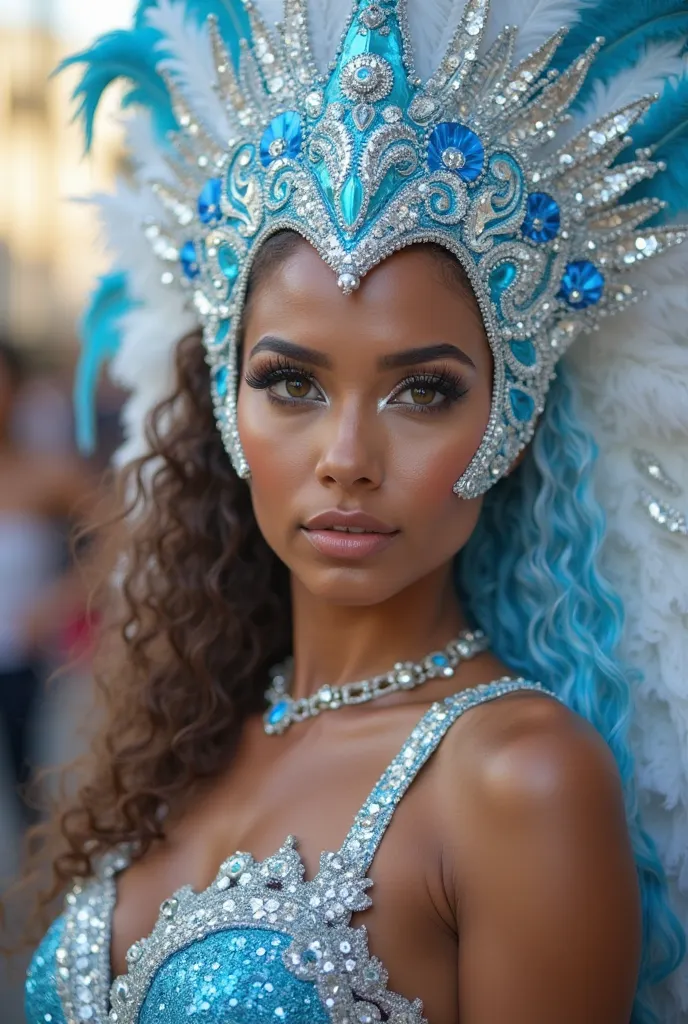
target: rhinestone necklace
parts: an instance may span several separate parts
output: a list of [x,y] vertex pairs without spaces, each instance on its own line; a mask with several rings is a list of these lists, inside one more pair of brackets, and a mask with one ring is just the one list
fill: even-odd
[[411,690],[431,679],[452,677],[459,663],[469,660],[489,648],[489,640],[481,630],[463,632],[442,651],[433,652],[417,663],[409,662],[397,663],[391,671],[368,679],[339,686],[324,685],[309,697],[296,700],[290,697],[288,691],[293,671],[293,659],[289,659],[270,671],[271,683],[265,694],[269,706],[264,715],[264,729],[267,734],[282,734],[292,723],[303,721],[327,710],[336,710],[344,706],[362,704],[400,690]]

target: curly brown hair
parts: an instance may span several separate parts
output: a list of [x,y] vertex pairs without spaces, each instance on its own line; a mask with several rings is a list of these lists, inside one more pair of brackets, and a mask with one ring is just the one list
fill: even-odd
[[[205,782],[220,774],[233,756],[245,717],[261,710],[269,668],[288,654],[291,642],[291,607],[288,571],[264,541],[253,515],[249,487],[235,475],[214,420],[208,369],[199,332],[182,339],[176,351],[176,392],[152,410],[147,423],[147,454],[125,467],[119,480],[120,512],[95,530],[100,538],[96,606],[104,615],[93,666],[99,725],[87,754],[61,771],[83,780],[71,793],[55,800],[46,821],[29,832],[24,879],[35,878],[48,866],[51,877],[39,892],[26,940],[33,942],[58,897],[76,877],[90,877],[96,858],[121,843],[135,843],[137,858],[144,856],[154,840],[164,838],[163,810],[181,814]],[[258,255],[246,296],[250,304],[258,283],[285,260],[300,239],[289,231],[270,238]],[[444,249],[427,245],[450,284],[472,293],[463,269]]]

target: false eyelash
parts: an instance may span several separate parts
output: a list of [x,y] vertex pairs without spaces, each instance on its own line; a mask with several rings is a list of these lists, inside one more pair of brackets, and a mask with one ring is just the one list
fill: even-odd
[[408,403],[403,403],[403,407],[419,413],[434,413],[448,408],[468,393],[469,387],[464,378],[446,366],[437,371],[415,374],[409,376],[399,383],[392,393],[392,398],[401,394],[410,388],[421,386],[429,387],[444,395],[446,400],[439,405],[431,406],[415,405]]
[[249,369],[245,375],[245,381],[247,385],[257,390],[266,390],[280,381],[300,378],[310,381],[315,380],[315,375],[311,372],[295,365],[282,356],[273,356],[258,369],[254,370]]

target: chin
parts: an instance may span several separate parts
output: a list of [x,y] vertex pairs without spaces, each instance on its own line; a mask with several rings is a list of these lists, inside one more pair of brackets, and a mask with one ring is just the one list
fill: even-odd
[[354,607],[374,607],[394,597],[402,587],[393,587],[388,572],[381,568],[376,570],[338,566],[317,571],[311,570],[301,573],[295,567],[292,571],[303,587],[312,595],[334,605]]

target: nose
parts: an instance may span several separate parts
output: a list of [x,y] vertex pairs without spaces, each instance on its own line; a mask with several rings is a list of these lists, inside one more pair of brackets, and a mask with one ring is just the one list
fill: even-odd
[[364,415],[359,403],[352,397],[351,401],[344,401],[339,409],[332,408],[325,420],[320,422],[320,448],[316,471],[319,480],[325,487],[337,486],[344,491],[378,489],[384,478],[384,443],[377,423]]

